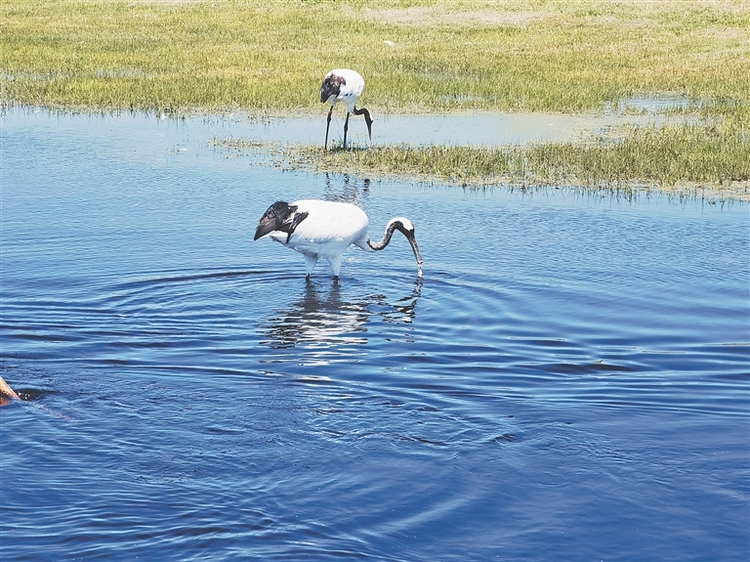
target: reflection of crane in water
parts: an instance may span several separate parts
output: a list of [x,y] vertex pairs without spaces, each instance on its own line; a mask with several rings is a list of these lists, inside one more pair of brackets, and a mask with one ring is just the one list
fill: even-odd
[[363,179],[361,189],[356,180],[352,178],[347,174],[343,174],[343,182],[341,186],[335,185],[335,181],[331,174],[325,173],[325,187],[323,199],[330,201],[337,201],[354,204],[360,207],[364,207],[370,190],[371,179]]
[[418,277],[413,290],[411,294],[403,298],[399,299],[398,304],[394,305],[396,311],[382,314],[385,320],[390,321],[395,321],[411,323],[416,315],[415,308],[420,297],[423,284],[422,278]]
[[306,283],[305,291],[301,298],[269,319],[264,331],[268,338],[262,344],[278,349],[306,346],[313,358],[329,360],[344,348],[348,350],[346,356],[338,359],[351,359],[351,345],[362,345],[367,343],[367,325],[375,318],[379,317],[389,323],[411,323],[416,315],[416,306],[421,294],[422,280],[418,279],[411,293],[392,304],[388,303],[388,298],[381,294],[375,294],[352,300],[342,297],[340,284],[329,285],[327,291],[321,291],[311,280]]
[[348,302],[341,299],[340,285],[333,284],[327,294],[318,290],[312,282],[308,282],[303,296],[296,303],[272,317],[267,333],[271,339],[267,344],[274,348],[293,347],[302,343],[313,342],[331,345],[340,344],[364,344],[367,340],[361,334],[366,331],[366,323],[369,316],[366,303]]

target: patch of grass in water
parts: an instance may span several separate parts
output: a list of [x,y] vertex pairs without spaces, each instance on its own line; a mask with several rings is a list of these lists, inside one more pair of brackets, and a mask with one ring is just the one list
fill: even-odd
[[721,126],[696,126],[667,126],[660,128],[630,128],[624,138],[616,140],[601,140],[591,143],[545,143],[496,147],[434,146],[415,147],[406,145],[325,151],[318,147],[292,146],[282,150],[289,165],[327,172],[353,173],[428,181],[440,180],[467,186],[507,185],[518,186],[574,185],[596,189],[613,189],[621,191],[652,187],[681,193],[698,192],[707,187],[722,193],[721,197],[750,199],[750,144],[742,135],[722,130]]

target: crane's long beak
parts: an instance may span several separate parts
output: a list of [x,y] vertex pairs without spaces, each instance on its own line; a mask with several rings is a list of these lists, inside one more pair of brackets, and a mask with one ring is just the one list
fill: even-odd
[[420,270],[423,262],[423,259],[417,243],[413,232],[409,232],[406,237],[410,244],[414,253],[418,266],[420,266]]

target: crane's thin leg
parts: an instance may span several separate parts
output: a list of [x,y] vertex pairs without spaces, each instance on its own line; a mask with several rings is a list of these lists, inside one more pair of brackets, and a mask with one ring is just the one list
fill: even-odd
[[310,255],[304,254],[306,266],[306,278],[309,279],[313,271],[318,260],[317,255]]
[[344,128],[344,135],[343,148],[346,149],[346,143],[348,128],[348,123],[350,114],[348,111],[347,114],[345,121]]
[[332,269],[333,273],[333,279],[338,282],[340,269],[342,264],[343,256],[339,255],[328,258],[328,261]]
[[327,143],[329,131],[333,108],[333,106],[332,105],[328,113],[327,120],[327,125],[325,139],[324,146],[324,150],[327,149]]

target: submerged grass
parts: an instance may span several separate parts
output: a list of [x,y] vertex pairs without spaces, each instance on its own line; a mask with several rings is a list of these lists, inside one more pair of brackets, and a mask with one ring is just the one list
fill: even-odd
[[491,149],[394,147],[348,152],[297,151],[293,157],[324,167],[380,169],[385,173],[405,173],[412,169],[457,181],[490,182],[503,177],[521,178],[527,183],[582,182],[589,184],[647,182],[663,185],[691,182],[725,185],[750,181],[747,165],[750,124],[750,11],[745,0],[656,0],[645,2],[598,0],[306,0],[161,0],[6,0],[0,4],[0,96],[3,103],[92,110],[223,111],[241,109],[255,114],[322,111],[316,95],[323,75],[333,67],[359,68],[368,82],[362,104],[379,112],[482,110],[525,112],[589,112],[616,106],[629,96],[670,93],[688,101],[680,110],[698,114],[708,125],[630,131],[622,140]]

